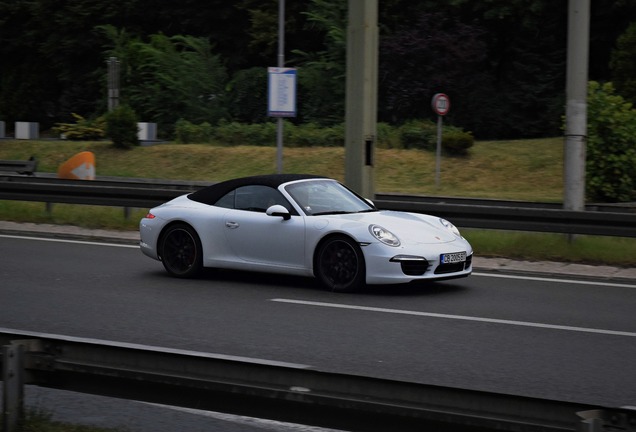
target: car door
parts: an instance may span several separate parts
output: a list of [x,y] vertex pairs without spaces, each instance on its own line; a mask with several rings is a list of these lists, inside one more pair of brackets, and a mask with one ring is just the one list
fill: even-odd
[[247,262],[269,266],[301,268],[305,267],[305,224],[304,217],[299,215],[293,215],[287,221],[280,216],[269,216],[264,212],[270,205],[279,204],[291,209],[290,203],[275,189],[264,186],[248,186],[235,190],[235,208],[227,210],[223,218],[223,229],[229,247],[239,259]]

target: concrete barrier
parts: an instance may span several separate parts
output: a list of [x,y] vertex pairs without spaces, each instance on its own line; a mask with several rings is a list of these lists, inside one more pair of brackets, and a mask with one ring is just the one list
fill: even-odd
[[149,123],[141,122],[137,124],[138,126],[138,139],[141,141],[155,141],[157,138],[157,123]]
[[39,138],[39,123],[35,122],[15,122],[15,138],[20,139],[31,140]]

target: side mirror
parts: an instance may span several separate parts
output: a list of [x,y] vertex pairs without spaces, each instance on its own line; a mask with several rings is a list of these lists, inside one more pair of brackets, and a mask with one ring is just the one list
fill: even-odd
[[267,208],[266,213],[269,216],[276,216],[281,217],[285,220],[290,220],[291,216],[289,212],[284,206],[280,205],[274,205]]

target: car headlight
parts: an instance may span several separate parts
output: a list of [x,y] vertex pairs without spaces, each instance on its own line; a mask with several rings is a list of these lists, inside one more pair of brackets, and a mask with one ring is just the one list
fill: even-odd
[[442,226],[443,226],[448,230],[457,236],[461,237],[461,235],[457,227],[455,226],[450,222],[444,219],[440,218],[439,220]]
[[389,246],[396,247],[400,246],[400,241],[394,234],[382,227],[377,225],[370,225],[369,230],[372,235],[381,242]]

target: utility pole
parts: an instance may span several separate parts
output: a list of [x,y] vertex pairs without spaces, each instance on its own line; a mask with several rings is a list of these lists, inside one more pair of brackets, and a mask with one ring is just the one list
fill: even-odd
[[569,210],[581,211],[585,209],[585,181],[587,125],[587,98],[590,0],[569,0],[568,13],[567,79],[566,90],[566,119],[564,149],[564,209]]
[[348,7],[347,52],[345,134],[345,183],[356,192],[367,198],[374,198],[374,157],[377,131],[377,81],[378,59],[378,0],[349,0]]

